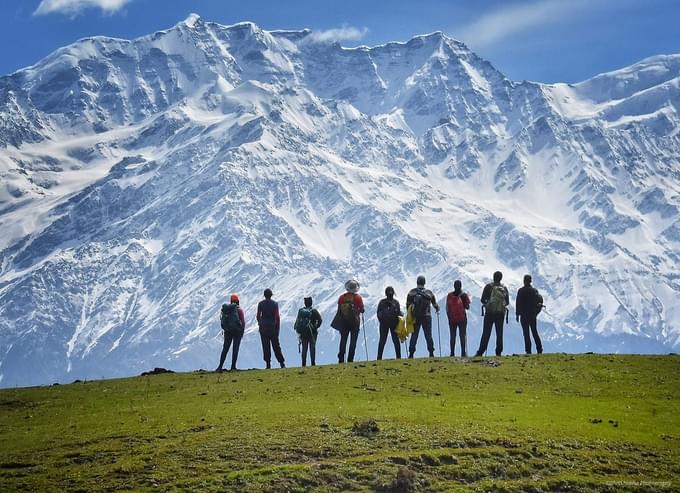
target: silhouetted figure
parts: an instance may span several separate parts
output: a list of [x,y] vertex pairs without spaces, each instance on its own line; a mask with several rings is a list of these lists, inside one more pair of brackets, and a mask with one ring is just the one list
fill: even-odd
[[350,280],[345,285],[346,292],[339,297],[338,302],[338,309],[336,315],[332,321],[331,326],[340,332],[340,340],[338,358],[339,363],[344,363],[348,340],[349,338],[349,348],[347,352],[347,362],[353,362],[360,326],[360,317],[364,310],[363,298],[358,294],[360,286],[356,280]]
[[475,356],[481,356],[486,352],[491,333],[492,326],[495,326],[496,340],[496,346],[495,350],[496,356],[501,356],[503,349],[503,327],[509,303],[509,297],[507,288],[501,284],[502,274],[500,271],[496,271],[493,276],[493,282],[488,284],[484,287],[481,299],[482,307],[484,313],[483,326],[483,330],[480,345]]
[[233,341],[231,370],[236,370],[236,366],[240,344],[245,328],[245,318],[243,310],[239,306],[239,298],[237,294],[233,293],[230,298],[230,303],[222,305],[220,321],[224,337],[224,342],[219,364],[216,371],[222,371],[224,362],[228,352]]
[[436,301],[435,295],[429,290],[424,287],[426,282],[425,277],[421,275],[417,277],[417,287],[408,292],[406,303],[406,307],[413,306],[413,311],[415,319],[414,331],[409,342],[409,358],[413,358],[416,348],[417,341],[421,326],[425,335],[429,356],[434,358],[434,343],[432,335],[432,324],[431,307],[432,305],[439,314],[439,306]]
[[273,292],[269,289],[265,289],[264,294],[265,299],[261,301],[258,305],[256,318],[259,326],[259,330],[263,351],[263,355],[267,370],[271,367],[271,356],[272,348],[281,368],[285,368],[285,361],[282,352],[279,339],[280,327],[280,320],[278,303],[272,300]]
[[396,327],[398,322],[399,316],[404,315],[401,311],[399,302],[394,298],[395,294],[393,287],[389,286],[385,289],[386,297],[379,302],[377,310],[377,316],[379,323],[379,339],[377,357],[378,361],[382,359],[384,349],[387,339],[389,333],[394,345],[396,358],[401,359],[401,350],[399,338],[396,332]]
[[466,312],[470,306],[470,299],[467,293],[462,291],[462,283],[459,279],[454,282],[454,291],[448,294],[446,307],[450,333],[450,356],[455,356],[456,332],[458,331],[460,339],[461,349],[461,357],[467,357],[467,336],[466,332],[467,324],[467,317]]
[[322,319],[319,312],[312,306],[312,298],[307,296],[304,300],[304,307],[299,309],[296,319],[294,327],[299,336],[301,347],[302,367],[306,367],[307,355],[309,350],[311,366],[315,366],[315,348],[318,335],[318,330],[322,323]]
[[543,299],[538,290],[531,285],[532,281],[532,277],[527,274],[523,278],[524,286],[518,290],[516,300],[516,320],[521,323],[523,334],[526,354],[531,354],[532,348],[530,332],[533,337],[535,344],[537,353],[541,354],[543,351],[542,343],[537,330],[537,316],[540,312],[543,306]]

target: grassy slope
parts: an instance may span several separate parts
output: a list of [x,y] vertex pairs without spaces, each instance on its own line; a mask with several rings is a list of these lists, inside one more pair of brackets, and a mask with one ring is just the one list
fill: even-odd
[[[543,355],[499,358],[500,367],[489,366],[488,360],[429,359],[374,362],[312,368],[212,374],[173,374],[37,388],[0,390],[0,490],[40,489],[68,491],[170,489],[249,491],[441,490],[474,489],[512,491],[680,491],[680,357]],[[373,434],[353,426],[374,418],[380,430]]]

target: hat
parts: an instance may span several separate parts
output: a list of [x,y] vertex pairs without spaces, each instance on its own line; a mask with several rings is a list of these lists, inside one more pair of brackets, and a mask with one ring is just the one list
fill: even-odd
[[349,292],[353,293],[357,293],[358,292],[360,287],[359,283],[355,280],[350,280],[345,283],[345,289]]
[[230,297],[230,302],[233,303],[239,303],[239,297],[237,293],[232,293]]

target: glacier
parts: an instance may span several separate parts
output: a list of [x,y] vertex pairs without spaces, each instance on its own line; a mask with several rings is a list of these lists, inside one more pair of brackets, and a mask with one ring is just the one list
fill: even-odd
[[[0,387],[131,375],[158,365],[184,371],[216,367],[221,347],[218,309],[231,292],[239,292],[248,323],[239,361],[241,368],[264,367],[254,315],[263,290],[270,286],[282,312],[282,346],[288,365],[300,364],[292,321],[305,296],[311,296],[325,319],[319,338],[317,362],[335,362],[339,335],[328,326],[346,279],[358,278],[366,305],[365,327],[370,357],[375,358],[378,335],[374,309],[388,284],[402,301],[420,273],[441,302],[458,278],[473,299],[468,332],[470,352],[475,350],[481,333],[479,295],[495,270],[501,270],[513,300],[524,273],[530,273],[548,305],[538,323],[546,351],[664,353],[680,347],[680,215],[680,55],[660,55],[577,84],[548,84],[510,80],[460,42],[438,32],[373,47],[350,48],[317,39],[311,30],[267,31],[250,22],[224,26],[193,15],[171,28],[134,40],[92,37],[64,47],[32,66],[0,79]],[[511,320],[505,331],[506,353],[523,352],[520,326]],[[440,319],[444,355],[449,339],[445,314]],[[422,341],[417,356],[427,354]]]

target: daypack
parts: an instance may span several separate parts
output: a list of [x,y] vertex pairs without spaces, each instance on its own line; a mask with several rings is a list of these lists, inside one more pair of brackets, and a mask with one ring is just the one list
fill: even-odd
[[486,311],[495,314],[500,314],[505,313],[506,307],[506,289],[503,285],[497,284],[492,284],[489,299],[486,305]]
[[447,314],[451,322],[461,322],[466,319],[465,306],[463,299],[464,293],[457,295],[454,292],[450,292],[447,297]]
[[357,312],[354,305],[354,294],[350,293],[343,294],[342,300],[340,304],[340,313],[343,320],[348,323],[353,324],[357,323]]
[[537,302],[536,311],[536,315],[538,315],[542,310],[544,306],[544,300],[542,296],[538,291],[539,290],[535,289],[536,298]]
[[413,300],[414,314],[416,318],[420,319],[425,316],[428,310],[431,301],[428,295],[424,291],[420,290],[416,290]]
[[222,330],[231,334],[241,333],[242,327],[238,311],[238,305],[234,303],[222,305],[220,322]]
[[298,313],[294,327],[295,331],[301,336],[314,336],[314,328],[312,320],[313,308],[304,307],[299,309]]
[[381,308],[378,313],[378,319],[382,321],[389,322],[395,321],[399,317],[400,313],[398,302],[395,300],[386,299],[380,304]]

